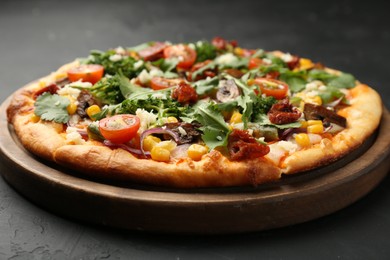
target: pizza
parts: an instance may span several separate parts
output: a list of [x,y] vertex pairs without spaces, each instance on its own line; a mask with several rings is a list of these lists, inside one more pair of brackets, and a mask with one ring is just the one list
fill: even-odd
[[360,82],[352,74],[329,68],[318,62],[285,52],[243,48],[237,42],[216,37],[210,41],[203,40],[191,43],[149,42],[127,48],[119,47],[105,51],[91,51],[88,57],[80,58],[15,92],[7,109],[7,117],[22,145],[34,155],[93,178],[178,188],[244,186],[256,185],[280,180],[282,176],[305,172],[328,165],[340,159],[361,145],[378,128],[382,112],[381,98],[374,89]]

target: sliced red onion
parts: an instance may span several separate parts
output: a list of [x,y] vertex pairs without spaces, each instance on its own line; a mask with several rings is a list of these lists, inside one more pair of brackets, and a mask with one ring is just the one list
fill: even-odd
[[179,134],[175,132],[170,129],[161,127],[162,128],[154,128],[146,130],[141,134],[140,139],[140,149],[143,155],[146,155],[146,153],[143,148],[143,141],[148,135],[155,134],[169,134],[174,140],[177,144],[179,142],[180,138]]
[[333,123],[330,123],[330,125],[324,129],[324,132],[332,134],[335,134],[343,130],[344,129],[343,127]]
[[108,147],[113,148],[120,148],[134,154],[141,155],[150,155],[150,152],[143,152],[139,149],[133,148],[126,144],[117,144],[113,143],[108,140],[104,140],[103,143],[105,145]]
[[337,99],[336,100],[326,104],[325,106],[330,107],[334,107],[336,106],[342,101],[344,97],[341,97]]
[[171,157],[175,159],[179,159],[182,158],[187,157],[187,149],[192,145],[188,143],[186,144],[178,145],[176,148],[171,151]]

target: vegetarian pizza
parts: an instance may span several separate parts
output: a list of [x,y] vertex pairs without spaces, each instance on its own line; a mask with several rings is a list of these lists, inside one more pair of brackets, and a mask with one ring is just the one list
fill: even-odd
[[7,117],[22,145],[33,154],[91,177],[162,186],[185,188],[257,185],[278,180],[284,175],[299,173],[327,165],[341,158],[361,145],[378,127],[382,112],[381,100],[377,92],[368,86],[359,82],[353,75],[329,68],[320,63],[285,52],[242,48],[236,42],[217,37],[211,40],[190,43],[150,42],[127,48],[119,47],[105,51],[91,51],[87,58],[79,58],[45,77],[17,91],[14,95],[7,110]]

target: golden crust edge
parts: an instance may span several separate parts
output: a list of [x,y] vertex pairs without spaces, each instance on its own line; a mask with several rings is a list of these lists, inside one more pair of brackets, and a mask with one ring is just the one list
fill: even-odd
[[[347,114],[347,128],[332,138],[332,140],[324,139],[318,144],[308,149],[296,152],[285,159],[282,165],[282,170],[283,174],[293,174],[299,172],[306,171],[318,167],[326,165],[341,158],[361,145],[367,138],[373,134],[378,127],[380,123],[383,108],[381,99],[378,93],[373,89],[367,85],[358,83],[356,87],[350,90],[353,97],[351,101],[351,105],[339,111],[341,113]],[[361,116],[363,113],[364,117]]]

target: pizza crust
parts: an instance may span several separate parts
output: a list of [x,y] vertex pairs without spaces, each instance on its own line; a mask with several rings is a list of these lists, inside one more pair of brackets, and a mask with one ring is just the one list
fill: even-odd
[[352,96],[351,105],[337,112],[347,118],[347,128],[342,131],[333,137],[332,140],[324,139],[320,143],[305,150],[298,151],[287,157],[282,164],[282,171],[286,174],[291,174],[312,169],[327,164],[340,158],[355,149],[365,141],[368,137],[374,133],[380,122],[382,111],[382,105],[380,97],[377,92],[368,86],[363,84],[359,84],[350,91]]

